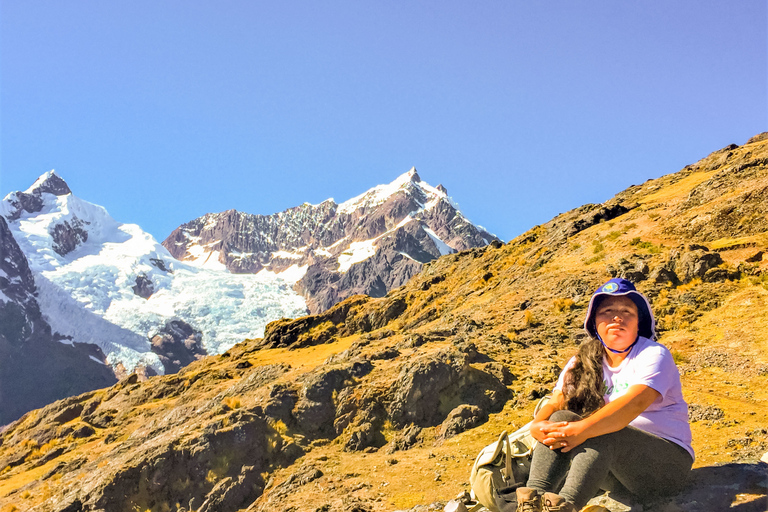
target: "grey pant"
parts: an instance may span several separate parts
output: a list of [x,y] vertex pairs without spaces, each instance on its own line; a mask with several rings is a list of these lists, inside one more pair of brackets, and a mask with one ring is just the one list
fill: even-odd
[[[693,461],[691,455],[682,447],[672,442],[629,426],[619,431],[589,439],[571,451],[563,453],[559,450],[551,450],[538,442],[534,452],[527,486],[542,492],[556,492],[580,509],[601,489],[615,491],[626,490],[640,498],[672,494],[681,490],[685,483]],[[549,419],[554,422],[582,420],[579,415],[566,410],[555,412]]]

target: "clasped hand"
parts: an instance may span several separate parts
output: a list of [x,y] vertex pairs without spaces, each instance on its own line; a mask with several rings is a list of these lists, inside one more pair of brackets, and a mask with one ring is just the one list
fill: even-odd
[[580,421],[572,422],[551,422],[546,420],[542,420],[534,423],[531,427],[531,433],[536,440],[552,449],[559,449],[563,452],[568,452],[581,444],[587,439],[583,432],[583,429]]

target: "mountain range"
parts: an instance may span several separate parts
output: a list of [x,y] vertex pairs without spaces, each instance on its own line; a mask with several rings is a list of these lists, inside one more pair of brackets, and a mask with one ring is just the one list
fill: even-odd
[[154,376],[143,382],[134,373],[111,387],[74,396],[26,414],[0,433],[0,509],[42,512],[146,511],[284,511],[365,512],[437,510],[465,489],[475,455],[505,430],[515,430],[529,421],[536,401],[552,388],[562,367],[586,335],[581,326],[591,293],[611,276],[631,279],[650,300],[658,322],[659,342],[668,347],[677,362],[689,411],[696,460],[688,487],[676,496],[643,504],[611,494],[594,498],[612,512],[632,510],[729,510],[760,511],[768,509],[768,464],[759,461],[768,451],[768,207],[768,134],[761,134],[740,145],[730,145],[679,171],[628,188],[603,204],[588,204],[562,214],[504,244],[498,242],[442,256],[426,264],[407,283],[378,298],[355,295],[318,314],[270,322],[261,337],[245,340],[219,355],[197,359],[174,375]]
[[[268,321],[324,310],[344,298],[360,292],[380,297],[418,272],[424,263],[449,252],[487,244],[496,238],[466,221],[442,188],[429,187],[413,169],[390,184],[377,187],[339,206],[331,199],[315,207],[307,204],[267,217],[231,211],[211,214],[182,225],[161,245],[138,226],[116,222],[104,208],[75,197],[66,182],[53,171],[44,174],[27,191],[10,193],[0,204],[4,261],[12,267],[0,281],[0,337],[0,343],[14,355],[4,363],[17,371],[0,374],[0,388],[20,387],[28,392],[0,402],[0,425],[30,409],[69,395],[109,384],[135,371],[144,377],[174,372],[207,354],[219,354],[246,338],[261,336]],[[53,382],[35,378],[34,367],[56,366],[60,350],[33,350],[26,340],[35,331],[47,342],[70,345],[69,353],[82,364],[77,372],[64,372]]]
[[413,168],[391,183],[378,186],[341,204],[329,199],[318,205],[305,204],[270,216],[247,214],[232,210],[216,214],[209,214],[182,225],[163,242],[163,246],[177,259],[204,267],[225,268],[234,273],[258,273],[266,270],[296,283],[296,290],[306,298],[309,312],[318,313],[355,294],[378,297],[403,284],[420,271],[422,265],[442,255],[485,245],[498,238],[465,219],[443,186],[432,187],[420,179],[417,170]]

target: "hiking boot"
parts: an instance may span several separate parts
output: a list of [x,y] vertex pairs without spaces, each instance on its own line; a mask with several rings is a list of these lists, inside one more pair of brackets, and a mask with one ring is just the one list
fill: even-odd
[[542,512],[542,507],[541,498],[538,494],[538,491],[534,489],[525,487],[520,487],[516,489],[517,505],[516,512]]
[[571,503],[566,501],[564,498],[557,494],[549,492],[543,494],[541,499],[543,504],[542,510],[545,512],[578,512],[575,506]]

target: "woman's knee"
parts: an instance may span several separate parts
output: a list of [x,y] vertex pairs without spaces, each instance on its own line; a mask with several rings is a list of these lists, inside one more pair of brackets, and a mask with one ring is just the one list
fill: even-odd
[[583,418],[577,414],[571,411],[567,410],[559,410],[550,415],[549,421],[554,422],[558,422],[569,421],[569,422],[582,420]]

